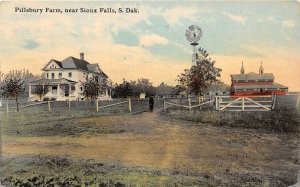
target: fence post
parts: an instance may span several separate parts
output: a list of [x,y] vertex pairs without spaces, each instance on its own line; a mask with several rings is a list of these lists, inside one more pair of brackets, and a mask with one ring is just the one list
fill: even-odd
[[165,99],[163,99],[163,103],[164,111],[166,111],[166,106]]
[[70,107],[70,99],[69,97],[68,104],[69,109]]
[[198,103],[200,106],[201,102],[201,96],[199,96],[198,99]]
[[48,101],[48,111],[51,111],[50,101]]
[[244,106],[245,108],[244,102],[245,104],[245,99],[246,98],[242,97],[242,111],[244,111]]
[[6,101],[6,110],[8,116],[9,110],[8,101]]
[[131,98],[129,96],[128,101],[128,107],[130,113],[132,111],[131,106]]
[[189,110],[193,109],[191,107],[191,100],[189,96],[188,98]]
[[276,102],[277,96],[275,93],[272,105],[272,109],[271,107],[272,110],[275,109]]
[[216,95],[215,100],[215,107],[217,111],[218,109],[218,97]]
[[96,111],[100,111],[99,110],[98,97],[96,100]]

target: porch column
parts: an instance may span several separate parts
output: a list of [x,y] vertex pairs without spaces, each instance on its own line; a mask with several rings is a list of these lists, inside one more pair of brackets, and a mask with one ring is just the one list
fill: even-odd
[[108,96],[108,89],[106,87],[105,95]]
[[58,84],[57,87],[57,99],[60,98],[60,84]]
[[68,93],[69,97],[68,95],[69,98],[68,98],[70,102],[71,89],[71,84],[69,82],[69,95]]

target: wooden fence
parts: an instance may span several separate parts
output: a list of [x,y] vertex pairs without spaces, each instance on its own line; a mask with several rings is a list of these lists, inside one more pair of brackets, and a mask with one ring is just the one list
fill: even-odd
[[216,110],[223,111],[269,111],[273,109],[274,109],[276,102],[277,95],[272,95],[274,96],[247,96],[243,97],[223,96],[216,96],[215,99],[215,104]]
[[[68,108],[71,110],[76,110],[103,111],[103,109],[107,109],[104,111],[110,111],[114,113],[119,112],[123,113],[127,111],[128,112],[133,114],[138,113],[144,112],[149,110],[149,99],[127,98],[119,98],[111,100],[105,101],[99,100],[91,101],[48,101],[34,102],[22,101],[19,106],[19,108],[21,111],[25,108],[36,108],[51,111],[54,109],[57,110],[64,110]],[[7,114],[16,111],[17,107],[15,102],[11,100],[3,101],[3,105],[4,106],[0,107],[3,113],[5,109]],[[163,99],[155,98],[155,108],[162,107]]]
[[[203,97],[197,97],[199,98],[193,97],[189,97],[184,99],[184,100],[187,99],[187,103],[183,102],[182,104],[182,99],[180,98],[164,98],[164,104],[163,102],[164,109],[165,111],[168,107],[173,106],[179,107],[181,108],[185,108],[191,110],[195,108],[198,108],[202,106],[210,104],[212,106],[214,101],[212,97],[205,97],[201,96]],[[193,104],[196,103],[198,104]]]

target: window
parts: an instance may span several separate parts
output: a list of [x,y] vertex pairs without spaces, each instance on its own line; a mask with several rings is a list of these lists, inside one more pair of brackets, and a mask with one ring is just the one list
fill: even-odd
[[72,72],[69,72],[68,76],[71,77],[72,77]]
[[46,76],[47,80],[49,78],[49,74],[47,72]]
[[74,85],[72,86],[71,87],[71,91],[75,91],[76,87]]
[[52,80],[53,79],[55,79],[55,74],[53,72],[51,75]]
[[83,87],[80,87],[80,90],[83,91]]
[[59,78],[62,78],[62,73],[59,73]]
[[86,74],[86,79],[88,79],[88,74]]

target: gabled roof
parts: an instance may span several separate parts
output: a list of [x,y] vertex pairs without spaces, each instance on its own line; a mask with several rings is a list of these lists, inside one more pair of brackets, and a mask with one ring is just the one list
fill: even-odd
[[51,62],[55,62],[60,68],[63,68],[61,62],[53,59],[52,59],[41,69],[45,69]]
[[87,71],[89,71],[87,67],[87,64],[89,64],[87,61],[75,58],[71,56],[67,58],[62,61],[61,63],[64,69],[79,69]]
[[272,73],[258,74],[252,73],[248,73],[250,74],[232,74],[231,76],[233,81],[234,80],[244,80],[242,81],[249,80],[273,80],[274,78],[274,77]]
[[108,76],[99,68],[98,64],[89,64],[87,61],[75,58],[71,56],[67,58],[61,61],[62,62],[52,59],[51,59],[47,65],[42,68],[45,69],[48,65],[49,63],[53,61],[57,63],[58,64],[60,68],[67,69],[77,69],[86,71],[96,73],[98,73],[108,78]]

